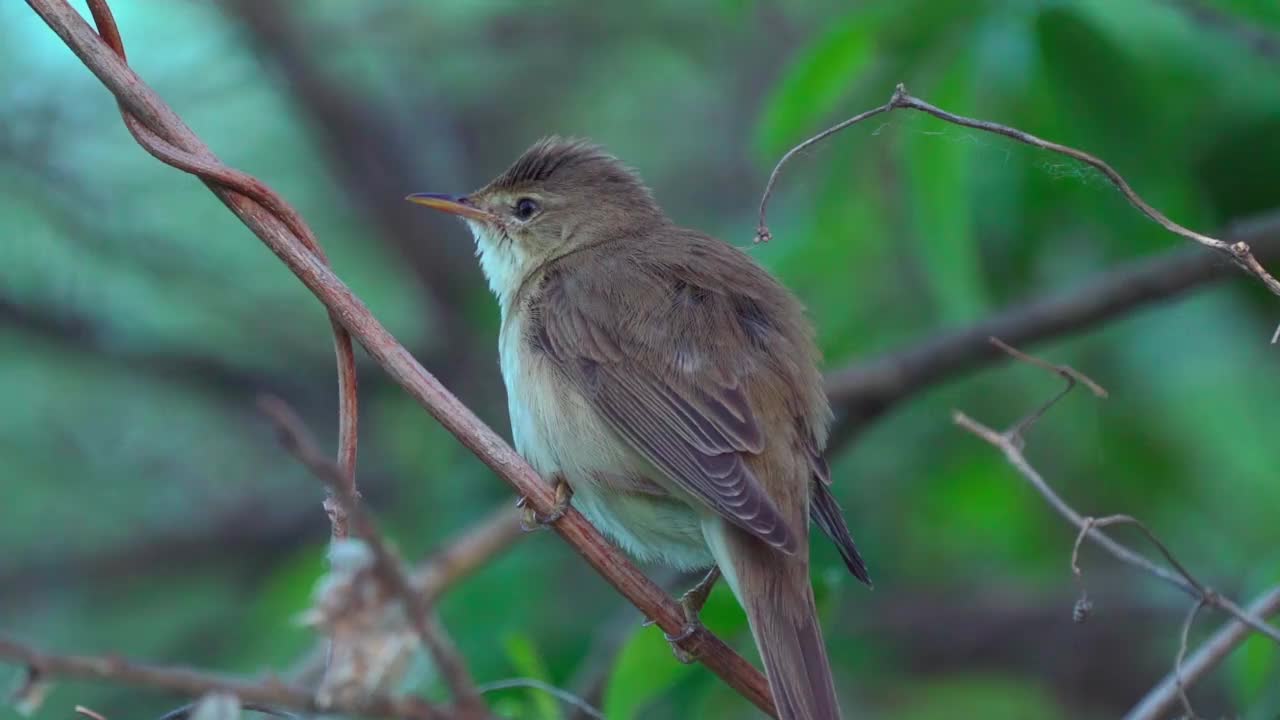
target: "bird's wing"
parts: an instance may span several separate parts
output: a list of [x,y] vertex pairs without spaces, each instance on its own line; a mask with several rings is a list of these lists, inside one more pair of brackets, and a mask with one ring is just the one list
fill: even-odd
[[744,365],[724,356],[734,351],[731,340],[710,335],[708,322],[720,313],[733,312],[731,295],[701,288],[658,286],[665,281],[651,276],[610,279],[612,283],[592,282],[573,273],[550,274],[544,279],[539,299],[531,308],[528,336],[533,347],[545,354],[619,436],[679,487],[729,521],[772,546],[791,553],[797,548],[797,537],[744,459],[765,449],[765,440],[737,367]]

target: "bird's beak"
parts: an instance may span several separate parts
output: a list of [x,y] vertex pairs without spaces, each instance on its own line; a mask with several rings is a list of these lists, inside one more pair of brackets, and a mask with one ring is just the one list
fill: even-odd
[[431,193],[416,193],[408,195],[405,199],[410,202],[462,217],[487,223],[493,223],[497,222],[497,217],[486,211],[477,207],[465,196]]

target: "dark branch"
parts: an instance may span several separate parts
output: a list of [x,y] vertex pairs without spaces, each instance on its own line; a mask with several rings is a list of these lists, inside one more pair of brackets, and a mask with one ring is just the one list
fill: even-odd
[[[918,393],[963,374],[1004,360],[1008,356],[988,342],[988,337],[998,337],[1018,347],[1066,336],[1119,318],[1136,309],[1162,302],[1222,279],[1239,276],[1219,255],[1203,249],[1179,250],[1102,273],[1076,289],[1020,303],[970,327],[924,339],[918,343],[826,374],[826,388],[839,418],[831,442],[832,452],[894,406]],[[1280,260],[1280,212],[1227,227],[1226,238],[1251,244],[1263,260]]]

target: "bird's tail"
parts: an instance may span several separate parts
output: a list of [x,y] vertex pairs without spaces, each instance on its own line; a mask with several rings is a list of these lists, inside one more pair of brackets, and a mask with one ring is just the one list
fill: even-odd
[[795,555],[786,555],[735,527],[719,522],[715,527],[706,529],[709,543],[723,574],[746,612],[756,644],[764,663],[779,720],[839,720],[841,716],[808,575],[807,544]]

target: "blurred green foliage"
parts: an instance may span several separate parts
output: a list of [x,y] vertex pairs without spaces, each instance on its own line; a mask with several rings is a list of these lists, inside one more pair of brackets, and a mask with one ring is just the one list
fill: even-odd
[[[833,122],[885,102],[896,83],[953,112],[994,120],[1102,155],[1172,219],[1208,232],[1280,205],[1280,85],[1276,81],[1280,10],[1269,0],[899,0],[785,3],[750,0],[616,4],[511,1],[262,3],[178,3],[114,1],[133,65],[226,161],[261,177],[295,203],[319,235],[339,273],[395,334],[495,426],[506,427],[493,359],[496,311],[473,270],[463,291],[442,296],[423,291],[453,276],[441,248],[469,242],[456,226],[389,233],[359,189],[393,176],[395,192],[468,189],[486,180],[538,136],[554,133],[592,136],[639,169],[676,220],[747,245],[763,180],[782,151]],[[317,486],[276,446],[252,403],[262,390],[285,395],[329,438],[334,424],[333,376],[324,313],[285,269],[196,181],[157,164],[130,141],[106,92],[23,4],[6,2],[0,17],[0,398],[0,629],[54,649],[125,654],[240,672],[285,668],[313,643],[294,621],[323,570],[326,526]],[[911,719],[1117,717],[1168,669],[1185,599],[1086,548],[1083,561],[1097,608],[1089,625],[1071,626],[1070,532],[991,450],[949,423],[954,406],[996,426],[1013,420],[1056,389],[1056,380],[1028,367],[1004,367],[944,385],[902,406],[833,460],[835,486],[878,586],[872,594],[854,583],[826,543],[816,544],[813,570],[847,715]],[[830,368],[893,348],[1184,243],[1137,214],[1098,174],[1071,161],[901,111],[857,126],[806,152],[785,169],[769,218],[775,241],[751,250],[807,302]],[[1267,345],[1277,301],[1242,279],[1037,349],[1089,373],[1112,391],[1106,403],[1072,395],[1030,436],[1030,458],[1082,512],[1139,514],[1209,583],[1242,599],[1280,581],[1277,350]],[[751,709],[700,667],[676,664],[664,643],[562,544],[546,535],[528,539],[449,592],[439,608],[481,683],[522,675],[583,693],[584,678],[601,677],[593,697],[610,718],[753,717]],[[417,558],[509,497],[504,487],[368,363],[363,364],[361,478],[367,498],[408,556]],[[1263,720],[1280,713],[1280,655],[1256,637],[1191,694],[1203,713]],[[59,684],[37,718],[62,718],[78,702],[116,719],[150,717],[177,702],[136,690]],[[494,707],[506,717],[546,720],[573,715],[547,694],[524,688],[494,692]],[[706,623],[750,652],[742,613],[721,587],[705,613]],[[363,138],[408,150],[375,156],[335,138]],[[421,668],[410,687],[444,697],[431,668]],[[264,16],[293,33],[293,46],[272,38]],[[1186,10],[1194,4],[1228,19],[1216,25]],[[1271,34],[1272,48],[1252,46],[1250,33]],[[1206,612],[1194,638],[1221,621]]]

